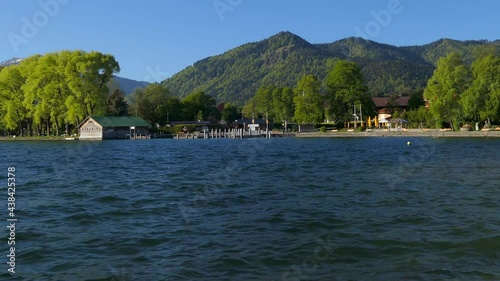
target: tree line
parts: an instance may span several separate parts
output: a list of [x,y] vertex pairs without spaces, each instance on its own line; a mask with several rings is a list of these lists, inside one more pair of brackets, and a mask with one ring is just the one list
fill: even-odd
[[216,107],[216,99],[203,92],[191,93],[182,100],[172,95],[167,88],[160,84],[152,84],[131,94],[129,101],[129,114],[140,117],[157,126],[163,126],[173,121],[206,120],[214,123],[220,120],[230,123],[239,117],[254,118],[266,118],[275,123],[294,121],[300,123],[320,123],[326,119],[336,122],[348,122],[352,120],[352,107],[362,108],[364,116],[374,115],[374,105],[370,95],[364,83],[360,67],[355,62],[338,61],[329,75],[323,82],[313,75],[307,75],[298,81],[296,88],[280,87],[273,84],[265,84],[260,86],[254,96],[248,100],[244,106],[240,107],[230,103],[225,103]]
[[215,99],[203,92],[193,93],[182,100],[170,94],[169,90],[159,84],[151,84],[135,91],[128,97],[114,84],[113,76],[120,71],[120,66],[112,55],[95,52],[73,51],[62,51],[29,57],[18,64],[0,68],[0,131],[7,132],[21,136],[55,135],[76,133],[76,128],[87,116],[124,116],[128,115],[139,116],[156,126],[164,126],[170,121],[193,120],[210,120],[215,121],[221,118],[232,120],[238,117],[238,107],[226,103],[220,113],[217,109]]
[[341,122],[346,123],[353,120],[353,110],[355,106],[358,114],[366,116],[373,116],[375,112],[373,101],[366,86],[364,86],[364,79],[359,65],[353,62],[341,60],[335,63],[332,70],[322,82],[314,75],[306,75],[298,81],[295,88],[281,88],[274,85],[262,85],[255,94],[242,108],[242,114],[248,117],[257,112],[261,115],[266,114],[269,119],[276,121],[294,121],[298,123],[317,123],[328,121],[335,123]]
[[[282,87],[272,84],[262,84],[253,96],[241,107],[228,103],[217,104],[215,98],[202,91],[193,92],[182,99],[173,95],[164,85],[156,83],[136,90],[128,97],[113,83],[113,75],[121,69],[112,55],[95,52],[73,51],[63,51],[33,56],[16,65],[0,68],[0,129],[21,135],[38,135],[68,133],[70,128],[75,129],[87,116],[98,115],[114,116],[127,115],[140,116],[156,127],[164,126],[173,121],[207,120],[215,123],[221,120],[231,122],[240,117],[268,118],[276,123],[291,121],[299,123],[318,123],[326,121],[345,124],[353,120],[353,108],[364,117],[376,116],[375,107],[359,65],[351,61],[338,60],[333,63],[331,70],[323,81],[312,75],[305,75],[299,80],[294,88]],[[500,57],[494,53],[484,50],[469,67],[456,52],[438,60],[437,67],[424,90],[412,94],[408,111],[403,112],[393,111],[393,117],[408,118],[413,126],[440,126],[444,123],[449,123],[456,129],[464,123],[484,121],[488,124],[500,120]],[[424,107],[424,98],[429,102],[428,109]]]
[[[331,70],[321,82],[316,75],[305,75],[299,80],[294,88],[284,87],[263,81],[253,96],[241,108],[229,103],[216,111],[214,98],[203,92],[192,93],[182,100],[170,95],[168,90],[159,85],[152,86],[156,92],[164,91],[163,102],[152,102],[156,104],[164,104],[156,107],[144,106],[144,112],[136,108],[141,106],[139,97],[143,95],[148,96],[148,89],[140,90],[132,95],[130,108],[135,110],[135,114],[155,124],[166,124],[165,120],[206,120],[215,121],[222,120],[230,122],[240,116],[248,118],[266,118],[277,124],[289,121],[300,123],[314,123],[329,122],[344,126],[354,119],[354,107],[358,117],[376,117],[375,106],[360,66],[355,62],[343,60],[329,61]],[[410,98],[407,110],[403,111],[396,106],[388,109],[394,118],[399,117],[409,119],[411,127],[435,127],[439,128],[448,124],[457,130],[462,125],[473,122],[485,121],[488,125],[500,119],[500,67],[499,48],[493,46],[475,47],[474,55],[476,59],[470,65],[463,61],[460,54],[452,53],[438,60],[436,69],[424,89],[415,89],[409,92]],[[156,99],[153,94],[149,94],[152,100]],[[426,108],[424,100],[428,102]]]
[[[138,89],[131,94],[129,98],[129,114],[135,116],[141,117],[156,127],[164,126],[174,121],[184,121],[207,120],[214,123],[218,121],[222,118],[226,120],[231,113],[236,115],[237,107],[227,104],[220,110],[217,107],[216,100],[212,97],[202,91],[192,93],[183,99],[173,96],[166,87],[157,83],[149,85],[142,89]],[[233,114],[231,118],[235,118]]]
[[[464,125],[476,122],[483,122],[488,126],[500,120],[500,59],[497,48],[481,48],[476,53],[476,60],[469,66],[463,61],[460,54],[452,53],[438,60],[436,68],[425,89],[411,92],[408,108],[404,111],[395,107],[389,110],[393,118],[400,117],[408,119],[412,127],[432,127],[441,128],[447,124],[455,130]],[[248,116],[254,111],[267,113],[270,119],[277,120],[291,120],[301,123],[319,123],[325,121],[346,123],[353,120],[354,107],[366,117],[376,115],[373,101],[364,83],[362,74],[359,67],[355,62],[341,61],[336,62],[331,71],[322,83],[314,76],[305,76],[299,81],[294,89],[280,88],[273,85],[264,85],[259,88],[254,97],[249,100],[242,109],[243,115]],[[424,100],[428,102],[426,108]]]
[[109,92],[108,83],[112,78],[114,74],[120,72],[120,66],[112,55],[95,52],[73,51],[63,51],[41,55],[36,55],[23,60],[20,64],[4,67],[0,72],[0,128],[25,136],[59,134],[65,128],[79,124],[86,116],[106,114],[108,104],[112,99],[108,99]]
[[494,54],[488,53],[483,53],[474,61],[470,67],[464,62],[458,53],[452,53],[447,56],[442,58],[438,61],[436,70],[428,82],[427,86],[424,91],[424,96],[429,102],[429,109],[431,114],[438,126],[444,122],[449,123],[454,129],[458,129],[463,124],[475,122],[485,122],[487,126],[500,119],[500,57]]

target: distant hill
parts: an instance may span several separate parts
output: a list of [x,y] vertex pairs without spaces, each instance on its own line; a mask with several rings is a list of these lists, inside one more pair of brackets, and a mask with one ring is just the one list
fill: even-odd
[[440,58],[447,55],[452,52],[458,52],[462,57],[465,62],[469,64],[474,60],[474,50],[477,46],[492,45],[496,45],[500,46],[500,40],[492,42],[486,41],[461,41],[450,39],[441,39],[426,45],[421,46],[417,46],[403,47],[401,48],[417,55],[427,61],[435,65],[437,61]]
[[265,84],[294,87],[299,79],[305,75],[312,74],[323,80],[334,64],[336,60],[343,59],[357,62],[361,67],[371,94],[375,96],[386,95],[393,93],[407,93],[413,90],[423,88],[434,71],[437,60],[453,51],[460,52],[468,63],[472,61],[474,47],[484,45],[494,44],[498,45],[500,41],[491,42],[485,41],[459,41],[448,39],[444,39],[422,46],[397,47],[359,38],[349,38],[326,44],[312,44],[300,37],[289,32],[281,32],[269,38],[258,42],[245,44],[219,55],[207,58],[197,62],[162,82],[174,94],[182,98],[195,91],[204,91],[214,97],[219,101],[227,101],[234,102],[240,105],[253,96],[260,85]]
[[20,63],[20,62],[25,59],[19,58],[13,58],[11,59],[6,61],[0,62],[0,66],[2,66],[2,67],[16,64]]
[[[119,85],[119,88],[127,95],[131,94],[134,90],[138,88],[142,88],[148,85],[150,83],[148,82],[142,81],[138,81],[121,77],[115,76],[112,83]],[[25,59],[21,58],[13,58],[11,59],[6,61],[0,62],[0,66],[4,67],[5,66],[14,65],[19,63],[23,60]]]
[[138,81],[130,79],[117,76],[115,76],[114,79],[114,83],[118,84],[120,89],[127,95],[131,94],[132,92],[138,88],[142,88],[146,87],[149,83],[149,82],[142,81]]

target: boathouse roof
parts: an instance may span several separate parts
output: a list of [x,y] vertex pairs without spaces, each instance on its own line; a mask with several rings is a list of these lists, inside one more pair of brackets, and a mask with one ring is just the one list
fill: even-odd
[[139,117],[129,116],[89,116],[77,127],[79,127],[86,123],[90,119],[94,120],[97,123],[103,127],[150,127],[149,123],[143,119]]

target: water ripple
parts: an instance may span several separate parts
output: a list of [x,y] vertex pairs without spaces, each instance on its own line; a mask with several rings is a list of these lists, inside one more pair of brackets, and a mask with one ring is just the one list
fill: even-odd
[[[18,239],[19,280],[329,280],[500,280],[500,206],[498,185],[500,169],[496,155],[500,148],[499,140],[412,138],[413,147],[406,147],[406,138],[356,139],[304,139],[177,141],[172,140],[84,142],[8,142],[0,146],[0,151],[5,157],[19,161],[16,167],[20,181],[17,197],[19,222]],[[15,280],[12,276],[1,272],[0,280]]]

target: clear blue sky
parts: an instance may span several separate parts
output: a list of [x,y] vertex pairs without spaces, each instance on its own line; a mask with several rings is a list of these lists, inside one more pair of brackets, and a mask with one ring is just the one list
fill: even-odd
[[201,59],[219,54],[245,43],[262,40],[281,31],[290,31],[313,43],[326,43],[352,36],[359,36],[379,42],[401,46],[426,44],[442,38],[465,40],[485,39],[490,40],[500,39],[500,1],[492,0],[313,0],[137,0],[0,0],[0,62],[15,57],[22,57],[67,49],[93,50],[113,54],[121,65],[119,76],[139,80],[155,81],[165,79]]

